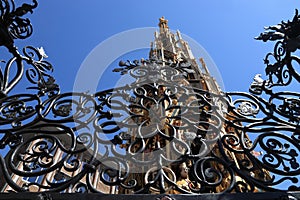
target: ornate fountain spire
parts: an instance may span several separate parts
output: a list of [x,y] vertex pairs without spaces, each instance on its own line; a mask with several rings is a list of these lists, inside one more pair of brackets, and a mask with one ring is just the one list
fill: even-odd
[[164,17],[163,15],[160,19],[159,17],[159,22],[158,27],[159,25],[160,29],[161,32],[167,29],[168,30],[169,29],[168,24],[168,20],[164,18]]
[[163,61],[163,65],[167,62],[171,61],[176,63],[183,62],[188,63],[189,67],[190,68],[186,68],[188,75],[188,79],[191,84],[195,87],[200,88],[207,90],[212,90],[217,93],[221,91],[215,79],[211,75],[207,67],[203,58],[199,58],[199,62],[197,62],[188,43],[182,36],[179,30],[173,32],[169,28],[168,24],[168,20],[163,16],[159,20],[158,27],[159,25],[159,31],[156,30],[154,40],[151,44],[151,49],[149,54],[149,58],[154,58]]

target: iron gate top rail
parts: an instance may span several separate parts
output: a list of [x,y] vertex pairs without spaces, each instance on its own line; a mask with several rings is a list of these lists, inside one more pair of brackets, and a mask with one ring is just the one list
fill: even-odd
[[86,193],[84,194],[73,194],[67,193],[63,194],[53,193],[22,193],[22,195],[15,193],[4,193],[0,195],[0,200],[7,200],[11,199],[16,200],[70,200],[75,198],[79,200],[116,200],[114,199],[125,200],[129,199],[136,200],[144,199],[147,200],[192,200],[196,199],[201,200],[238,200],[242,199],[249,200],[295,200],[300,198],[299,193],[295,192],[296,193],[276,192],[266,192],[262,193],[246,193],[232,194],[228,193],[224,194],[216,194],[186,195],[152,195],[139,194],[133,195],[111,195]]

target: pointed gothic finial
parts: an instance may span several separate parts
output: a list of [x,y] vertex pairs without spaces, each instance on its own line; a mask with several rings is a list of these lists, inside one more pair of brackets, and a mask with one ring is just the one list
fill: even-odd
[[168,20],[165,19],[163,15],[160,19],[159,17],[159,24],[158,24],[160,28],[164,29],[169,28],[168,25]]

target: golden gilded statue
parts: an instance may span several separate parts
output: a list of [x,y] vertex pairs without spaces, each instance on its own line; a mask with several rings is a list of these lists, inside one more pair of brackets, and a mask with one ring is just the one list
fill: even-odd
[[168,25],[168,20],[164,18],[164,17],[163,15],[160,19],[159,17],[159,24],[158,24],[160,28],[169,28]]
[[[176,181],[176,185],[180,188],[188,192],[191,192],[191,189],[196,189],[196,190],[200,188],[200,184],[194,182],[189,179],[189,168],[191,164],[191,163],[182,162],[178,167],[177,176],[178,174],[178,180]],[[181,194],[181,192],[177,190],[173,190],[172,193],[175,194]]]

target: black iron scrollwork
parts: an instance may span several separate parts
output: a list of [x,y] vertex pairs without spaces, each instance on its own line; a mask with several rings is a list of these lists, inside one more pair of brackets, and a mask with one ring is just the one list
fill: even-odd
[[[297,11],[293,20],[274,26],[268,27],[269,32],[261,34],[257,39],[266,40],[278,40],[273,53],[267,54],[265,59],[267,80],[263,80],[261,75],[256,75],[250,89],[250,93],[237,92],[217,93],[194,87],[189,82],[188,75],[192,70],[190,62],[163,61],[155,58],[123,62],[113,71],[132,76],[136,80],[125,86],[90,94],[73,92],[60,94],[59,88],[51,74],[53,66],[45,60],[47,56],[42,48],[24,47],[21,55],[14,46],[14,39],[30,37],[32,30],[30,21],[21,17],[37,7],[37,2],[16,7],[13,1],[2,0],[0,7],[1,14],[0,27],[0,45],[7,47],[13,57],[5,63],[4,71],[0,71],[0,88],[1,92],[0,105],[0,149],[9,149],[5,159],[1,156],[0,162],[3,181],[0,185],[6,191],[92,192],[122,194],[158,193],[179,194],[197,194],[206,193],[271,191],[280,190],[299,190],[300,166],[298,162],[300,156],[299,135],[300,107],[300,94],[295,92],[273,91],[274,86],[288,86],[294,77],[299,83],[300,79],[293,66],[295,62],[299,64],[299,58],[291,54],[299,49],[299,16]],[[26,79],[34,86],[26,88],[33,93],[23,94],[8,94],[23,76],[24,70]],[[16,77],[10,77],[10,69],[17,65]],[[172,199],[168,195],[161,199]]]
[[[299,64],[300,59],[296,56],[291,54],[300,48],[299,29],[300,31],[300,16],[297,9],[295,15],[292,21],[282,22],[278,25],[270,26],[266,28],[266,32],[260,34],[256,39],[261,40],[265,42],[269,40],[273,41],[277,41],[274,48],[274,52],[266,55],[265,62],[267,66],[265,71],[269,78],[268,82],[271,87],[280,85],[284,86],[289,84],[293,76],[299,83],[300,77],[291,63],[294,61]],[[270,59],[274,59],[274,63],[272,64]]]
[[[4,70],[0,70],[0,81],[1,97],[6,96],[17,84],[22,78],[24,71],[24,62],[32,67],[32,68],[26,70],[26,78],[32,83],[38,86],[29,88],[39,89],[41,95],[46,93],[50,94],[57,93],[59,89],[53,77],[51,77],[49,73],[52,69],[52,65],[43,59],[47,57],[43,48],[35,48],[30,46],[23,48],[23,52],[24,56],[19,53],[14,43],[14,39],[25,39],[32,35],[32,26],[28,18],[21,18],[29,12],[32,13],[38,4],[36,0],[33,0],[33,4],[29,4],[25,3],[18,7],[16,7],[14,0],[2,0],[0,6],[0,46],[5,46],[13,56],[8,62],[3,62],[5,65]],[[16,68],[15,73],[13,68]]]
[[3,46],[7,47],[10,52],[16,56],[18,55],[17,49],[14,45],[14,39],[24,39],[29,37],[32,33],[32,26],[28,18],[24,19],[22,17],[29,12],[32,13],[34,8],[36,8],[38,4],[36,0],[33,0],[33,5],[24,3],[22,6],[16,8],[15,2],[12,0],[2,0],[1,3],[0,8],[1,14],[0,12],[1,17],[0,24],[0,45]]

